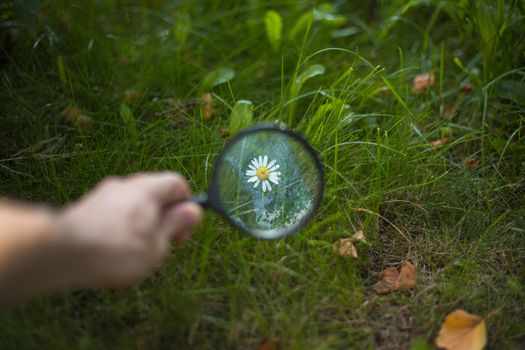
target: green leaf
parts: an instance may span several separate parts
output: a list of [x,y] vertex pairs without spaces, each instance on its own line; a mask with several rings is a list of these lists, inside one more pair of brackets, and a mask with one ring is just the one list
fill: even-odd
[[336,38],[347,37],[352,36],[358,33],[360,28],[353,26],[350,27],[344,28],[337,30],[332,31],[331,33],[331,37]]
[[185,46],[191,27],[191,23],[190,16],[186,14],[181,14],[177,19],[175,24],[173,28],[173,33],[179,45],[179,49],[181,49]]
[[301,86],[309,79],[318,75],[321,75],[325,73],[325,68],[323,65],[317,64],[313,64],[315,65],[311,65],[304,70],[296,79],[295,83],[300,86]]
[[231,80],[235,77],[235,71],[230,68],[219,68],[207,74],[204,78],[202,82],[202,90],[206,91],[216,86],[227,82]]
[[500,98],[509,100],[521,106],[525,106],[525,83],[520,81],[514,80],[501,80],[497,86],[496,90]]
[[332,26],[337,27],[342,25],[346,23],[346,18],[343,16],[335,14],[335,10],[331,4],[325,3],[320,5],[312,11],[307,12],[302,15],[297,19],[292,28],[288,34],[288,37],[292,40],[296,39],[298,35],[306,30],[311,23],[320,22]]
[[126,128],[130,135],[134,137],[138,136],[137,135],[136,120],[129,106],[125,103],[121,103],[119,107],[119,114],[123,121]]
[[[295,80],[290,86],[290,90],[289,99],[294,100],[298,96],[301,90],[304,83],[309,79],[318,75],[324,74],[325,70],[324,66],[318,64],[314,64],[306,68]],[[289,111],[289,119],[288,121],[291,125],[294,118],[297,102],[296,100],[290,104]]]
[[313,14],[315,20],[323,23],[328,24],[335,26],[339,26],[346,23],[346,18],[340,15],[336,15],[333,6],[330,4],[322,4],[316,9],[314,9]]
[[306,30],[306,29],[314,19],[314,16],[312,12],[307,12],[309,13],[304,13],[294,24],[292,28],[288,34],[289,39],[292,40],[296,39],[299,33],[300,33]]
[[264,20],[266,34],[271,45],[274,51],[278,51],[281,43],[282,35],[282,19],[280,15],[275,11],[271,10],[266,13]]
[[64,86],[66,89],[68,85],[68,80],[66,70],[64,61],[63,56],[58,55],[56,61],[57,69],[60,80]]
[[250,125],[253,117],[253,105],[251,101],[245,100],[239,100],[235,105],[231,113],[230,117],[230,121],[228,129],[231,136]]

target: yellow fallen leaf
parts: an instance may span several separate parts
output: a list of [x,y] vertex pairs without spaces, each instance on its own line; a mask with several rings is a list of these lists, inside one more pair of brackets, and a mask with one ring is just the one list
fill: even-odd
[[407,261],[401,268],[399,274],[398,279],[396,283],[395,290],[404,291],[415,287],[416,283],[416,268],[411,262]]
[[350,237],[348,238],[343,238],[333,244],[333,249],[334,253],[340,256],[345,257],[351,256],[354,258],[358,258],[357,251],[353,243],[359,241],[365,240],[365,238],[363,230],[359,230]]
[[435,149],[436,149],[449,142],[450,138],[447,136],[445,136],[440,139],[432,141],[431,144],[432,148]]
[[61,114],[63,119],[67,122],[76,127],[83,130],[90,130],[92,126],[93,122],[91,118],[84,113],[81,109],[72,106],[68,106],[63,110]]
[[405,291],[415,287],[416,283],[416,267],[412,263],[407,261],[401,268],[400,271],[393,267],[388,268],[383,271],[379,274],[380,279],[373,287],[374,291],[378,294],[387,294],[393,291]]
[[228,129],[226,128],[222,128],[220,129],[219,130],[219,134],[221,138],[226,138],[230,137],[230,134]]
[[419,75],[414,78],[412,87],[411,91],[414,93],[421,92],[426,90],[432,86],[434,85],[435,79],[434,74],[431,72]]
[[141,97],[141,93],[137,91],[133,90],[126,90],[125,92],[124,90],[123,96],[124,100],[129,103],[137,100]]
[[463,310],[455,310],[447,315],[442,325],[435,342],[437,347],[449,350],[480,350],[484,348],[486,344],[486,329],[485,320],[476,315],[471,314]]
[[351,238],[353,242],[365,240],[365,236],[363,230],[358,230],[358,231],[354,233],[351,237]]
[[211,119],[214,115],[215,111],[213,107],[213,97],[211,93],[205,93],[200,98],[202,105],[201,109],[203,117],[207,120]]
[[357,258],[358,256],[357,251],[354,245],[353,246],[352,238],[343,238],[333,244],[333,249],[334,253],[342,257],[347,257],[352,256],[353,258]]

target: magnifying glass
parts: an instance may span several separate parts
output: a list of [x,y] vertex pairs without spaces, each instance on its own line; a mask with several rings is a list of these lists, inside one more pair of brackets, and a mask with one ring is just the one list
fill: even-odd
[[208,191],[193,198],[194,201],[219,213],[235,227],[252,236],[264,239],[278,239],[296,232],[314,217],[322,200],[324,187],[324,173],[322,164],[315,150],[304,138],[291,130],[269,125],[259,125],[240,132],[227,144],[216,159],[212,179]]

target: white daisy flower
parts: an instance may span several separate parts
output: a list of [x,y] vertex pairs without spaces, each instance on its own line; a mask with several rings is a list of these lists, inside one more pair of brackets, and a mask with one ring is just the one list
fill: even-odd
[[259,155],[259,156],[252,159],[249,165],[249,169],[246,171],[246,175],[250,178],[246,181],[250,183],[254,182],[254,188],[257,188],[260,182],[263,192],[266,192],[266,190],[271,191],[272,189],[271,183],[275,184],[275,185],[279,184],[281,172],[277,171],[280,166],[276,164],[276,160],[268,161],[268,156],[264,154],[264,157]]

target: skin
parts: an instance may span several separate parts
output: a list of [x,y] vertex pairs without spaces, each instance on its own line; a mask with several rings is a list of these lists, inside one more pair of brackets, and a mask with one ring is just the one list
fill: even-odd
[[47,292],[71,287],[104,288],[117,288],[130,286],[144,279],[152,269],[163,262],[171,241],[182,243],[189,239],[192,229],[202,220],[202,211],[199,206],[189,201],[190,191],[186,182],[180,175],[172,173],[140,174],[126,178],[110,178],[103,181],[78,201],[61,210],[4,201],[0,201],[0,304],[7,305]]

